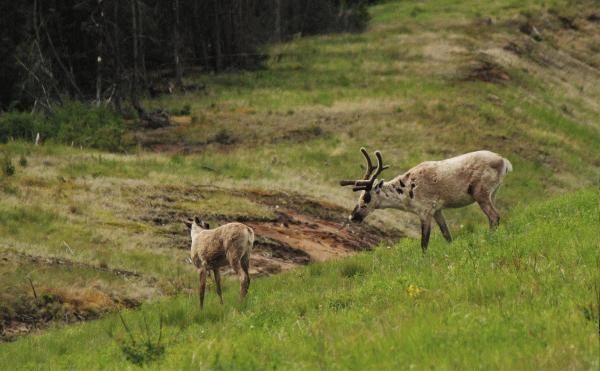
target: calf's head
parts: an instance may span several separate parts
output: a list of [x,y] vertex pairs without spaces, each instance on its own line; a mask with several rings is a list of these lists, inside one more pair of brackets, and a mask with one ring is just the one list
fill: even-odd
[[188,218],[188,220],[187,221],[183,220],[181,221],[190,229],[191,233],[192,238],[193,237],[197,235],[201,232],[210,228],[208,223],[205,222],[201,220],[196,216],[193,217],[195,218]]
[[[340,181],[340,186],[346,186],[350,185],[354,186],[353,191],[362,191],[357,204],[349,218],[351,222],[360,223],[378,206],[380,194],[379,191],[385,182],[382,180],[376,183],[376,178],[381,172],[390,166],[382,166],[382,157],[379,151],[374,152],[379,163],[375,169],[367,152],[364,148],[360,148],[367,161],[367,171],[362,180],[344,180]],[[372,175],[374,169],[375,173]]]

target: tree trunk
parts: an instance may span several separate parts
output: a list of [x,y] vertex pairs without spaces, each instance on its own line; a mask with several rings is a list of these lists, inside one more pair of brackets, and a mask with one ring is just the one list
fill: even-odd
[[183,86],[182,75],[182,69],[180,59],[180,31],[179,8],[179,0],[174,0],[173,3],[174,23],[173,32],[174,60],[176,73],[176,86],[180,88]]
[[[115,85],[115,96],[114,101],[115,109],[120,113],[122,109],[122,102],[125,98],[127,94],[127,90],[124,86],[123,75],[124,67],[121,52],[121,45],[120,28],[116,21],[120,13],[119,6],[119,2],[113,1],[114,6],[112,14],[112,18],[110,23],[113,27],[113,32],[110,33],[111,37],[106,39],[112,41],[112,49],[113,53],[112,64],[113,64],[112,71],[112,78]],[[106,35],[109,35],[108,31]]]
[[276,4],[275,15],[276,19],[275,20],[275,34],[274,36],[276,44],[281,42],[281,0],[276,0]]
[[215,39],[214,39],[216,59],[216,68],[217,73],[222,71],[222,58],[221,47],[220,24],[219,20],[220,14],[218,7],[218,0],[213,0],[214,8],[215,32]]
[[197,46],[199,46],[202,52],[202,57],[204,61],[204,67],[206,71],[210,70],[210,66],[209,57],[204,36],[206,34],[205,29],[201,28],[200,24],[205,23],[200,20],[200,16],[198,6],[199,5],[197,1],[195,1],[193,6],[194,24],[194,29]]
[[40,13],[40,24],[44,27],[46,36],[51,50],[58,64],[63,71],[65,77],[71,85],[75,94],[77,95],[79,99],[83,101],[84,97],[81,91],[77,85],[73,77],[72,68],[70,72],[62,61],[55,47],[49,32],[48,28],[45,23],[43,18]]
[[138,14],[137,12],[138,28],[138,51],[139,65],[138,63],[140,78],[140,84],[139,88],[145,90],[148,88],[148,83],[147,72],[145,62],[144,32],[143,24],[143,20],[141,6],[142,2],[139,0],[137,2],[137,6]]
[[98,30],[99,39],[98,43],[97,60],[97,65],[96,88],[96,103],[98,107],[101,104],[102,86],[102,70],[103,54],[102,56],[103,48],[103,42],[104,20],[104,14],[102,4],[102,0],[98,0],[98,5],[100,17],[99,19],[99,23],[95,24]]
[[136,16],[137,12],[136,0],[131,0],[132,11],[133,39],[133,69],[131,85],[131,100],[134,107],[139,104],[139,80],[138,49],[139,39],[138,28],[138,24]]

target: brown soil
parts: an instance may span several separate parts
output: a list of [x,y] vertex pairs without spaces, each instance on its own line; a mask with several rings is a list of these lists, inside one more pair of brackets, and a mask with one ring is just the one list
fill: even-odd
[[[279,217],[274,221],[251,220],[245,223],[254,229],[256,235],[254,252],[251,256],[251,274],[259,275],[276,273],[313,262],[323,262],[349,255],[358,251],[368,250],[381,243],[392,243],[403,236],[400,231],[384,232],[365,224],[361,225],[352,224],[348,220],[349,211],[336,205],[310,200],[298,195],[268,194],[256,191],[246,191],[248,196],[276,210]],[[313,212],[302,211],[307,209]]]
[[[349,255],[358,251],[369,250],[381,243],[392,243],[405,235],[399,230],[382,231],[367,224],[356,225],[349,222],[348,217],[350,211],[337,205],[310,199],[303,195],[278,192],[268,192],[260,190],[230,190],[216,189],[212,192],[224,192],[238,197],[242,197],[273,210],[276,218],[263,219],[258,217],[244,216],[234,218],[223,215],[211,215],[210,219],[216,219],[220,225],[236,221],[252,227],[255,233],[255,241],[251,259],[250,273],[253,277],[274,274],[314,262],[323,262]],[[191,216],[155,209],[155,212],[161,213],[159,217],[153,217],[150,210],[145,210],[146,219],[151,218],[166,226]],[[189,235],[177,232],[170,239],[176,248],[189,249]],[[204,189],[202,193],[206,194],[212,191]],[[223,274],[233,273],[226,269]],[[172,196],[174,189],[168,190]],[[193,190],[194,196],[198,190]]]
[[[211,221],[211,228],[233,222],[240,222],[252,227],[255,233],[255,241],[251,261],[251,275],[258,276],[272,274],[314,262],[322,262],[348,255],[358,251],[368,250],[381,243],[392,243],[405,236],[400,230],[392,229],[383,231],[364,223],[359,225],[350,223],[348,217],[351,211],[331,203],[311,199],[303,195],[293,193],[271,192],[255,189],[228,189],[207,185],[209,186],[156,187],[136,205],[138,212],[132,216],[132,221],[139,223],[152,224],[160,229],[166,238],[161,244],[178,249],[188,250],[190,242],[189,235],[181,221],[193,217],[174,206],[177,201],[198,202],[193,200],[198,197],[221,197],[232,196],[236,198],[243,198],[272,210],[271,216],[266,218],[256,215],[242,215],[234,216],[214,213],[197,215],[206,221]],[[225,274],[232,273],[225,269]]]

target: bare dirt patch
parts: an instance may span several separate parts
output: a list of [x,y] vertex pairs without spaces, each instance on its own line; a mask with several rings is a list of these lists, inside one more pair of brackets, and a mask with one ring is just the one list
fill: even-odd
[[[350,211],[333,204],[309,199],[301,195],[247,190],[243,191],[249,198],[276,210],[277,219],[268,221],[252,220],[245,223],[253,227],[258,237],[256,242],[255,253],[256,263],[255,268],[260,273],[261,269],[266,270],[260,263],[260,259],[271,259],[270,266],[274,265],[278,267],[275,272],[288,269],[298,265],[305,265],[312,262],[323,262],[349,255],[359,251],[369,250],[380,243],[392,243],[404,236],[400,231],[392,232],[383,232],[367,224],[357,225],[349,223],[348,218]],[[265,237],[276,245],[261,242]],[[291,251],[286,251],[287,246],[292,247]]]
[[464,76],[464,81],[476,81],[493,82],[497,83],[503,81],[511,81],[511,75],[498,64],[485,61],[481,61],[472,67],[465,78]]
[[281,209],[279,220],[266,222],[252,221],[246,223],[254,229],[256,236],[255,248],[251,258],[251,273],[259,275],[276,273],[313,262],[323,262],[347,256],[358,251],[369,250],[375,245],[384,242],[390,243],[401,235],[394,236],[384,235],[367,226],[356,226],[340,220],[325,220],[313,215],[299,212],[291,208]]
[[[217,214],[197,215],[201,218],[215,220],[220,225],[235,221],[244,223],[252,227],[255,233],[255,242],[251,260],[251,275],[258,276],[273,274],[300,266],[315,262],[323,262],[346,256],[359,251],[369,250],[381,243],[392,243],[405,236],[400,230],[382,231],[368,224],[356,225],[348,221],[349,210],[333,204],[311,199],[303,195],[259,190],[230,190],[207,186],[206,187],[169,189],[169,200],[173,202],[190,197],[197,197],[198,192],[208,197],[219,195],[246,199],[269,210],[271,216],[249,215],[236,216]],[[169,244],[175,248],[189,249],[189,237],[180,221],[192,216],[169,208],[168,203],[159,208],[155,202],[152,207],[141,212],[143,221],[161,225],[169,235]],[[150,197],[160,197],[158,194]],[[225,274],[232,273],[226,270]]]

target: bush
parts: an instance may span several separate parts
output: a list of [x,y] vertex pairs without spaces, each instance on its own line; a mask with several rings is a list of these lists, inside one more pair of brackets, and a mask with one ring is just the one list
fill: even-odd
[[124,354],[127,360],[139,366],[143,366],[158,359],[165,351],[165,347],[161,344],[163,319],[161,314],[160,321],[158,339],[154,345],[153,340],[153,336],[151,336],[147,320],[144,312],[142,310],[143,322],[143,327],[141,322],[138,330],[140,330],[145,327],[147,337],[145,339],[136,335],[142,331],[131,331],[127,325],[121,313],[118,314],[124,327],[130,339],[122,338],[124,337],[113,338]]
[[6,112],[0,116],[0,143],[5,143],[11,139],[34,139],[35,116],[25,112],[19,112],[11,106],[8,112]]
[[178,116],[189,116],[191,113],[191,104],[188,103],[183,106],[184,107],[179,107],[171,108],[170,111],[171,115]]
[[0,116],[0,143],[5,143],[9,140],[14,139],[34,140],[38,132],[43,140],[52,139],[56,142],[69,145],[92,148],[109,151],[118,151],[123,149],[123,135],[125,131],[124,120],[106,106],[90,107],[83,103],[77,102],[68,102],[65,106],[58,108],[52,115],[45,119],[41,116],[17,111],[12,105],[8,111]]
[[9,151],[6,151],[2,160],[1,161],[0,166],[2,170],[2,171],[5,175],[10,176],[14,175],[15,171],[15,168],[12,162],[11,156]]
[[122,143],[125,130],[124,120],[118,116],[109,108],[105,106],[91,107],[79,102],[68,102],[65,106],[60,108],[40,126],[38,127],[38,131],[43,138],[53,138],[60,143],[82,147],[87,147],[109,151],[118,151],[122,149],[123,145]]

